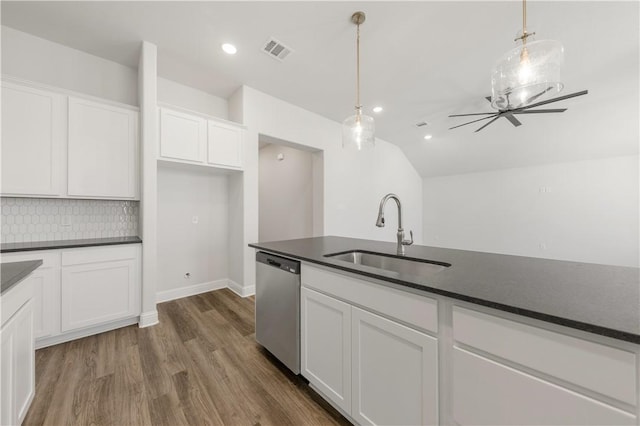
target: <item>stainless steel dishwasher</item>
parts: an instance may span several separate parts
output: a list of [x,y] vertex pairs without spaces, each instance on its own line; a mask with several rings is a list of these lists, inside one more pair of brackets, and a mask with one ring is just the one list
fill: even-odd
[[256,252],[256,340],[286,366],[296,374],[300,374],[300,262],[263,252]]

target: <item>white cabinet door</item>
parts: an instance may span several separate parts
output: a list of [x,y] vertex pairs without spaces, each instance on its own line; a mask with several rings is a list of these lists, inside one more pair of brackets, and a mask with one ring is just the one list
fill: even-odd
[[14,402],[15,396],[14,387],[15,375],[14,377],[15,367],[14,347],[15,337],[14,327],[12,321],[8,321],[0,331],[0,425],[11,425],[15,424],[17,415]]
[[138,198],[138,112],[130,109],[69,97],[68,174],[68,195],[82,197],[98,197],[124,199]]
[[207,138],[207,132],[206,119],[201,117],[167,109],[161,107],[160,112],[160,143],[159,156],[163,158],[180,160],[200,163],[204,163]]
[[352,366],[353,380],[353,405],[352,416],[359,424],[390,425],[415,425],[438,424],[438,349],[437,339],[356,307],[352,307],[353,362]]
[[234,126],[209,120],[208,123],[208,147],[207,162],[213,165],[237,168],[242,168],[242,129]]
[[3,325],[0,334],[1,345],[0,350],[1,356],[0,360],[1,364],[0,407],[0,420],[3,425],[21,424],[35,395],[35,353],[33,331],[33,319],[32,300],[29,300]]
[[1,191],[2,195],[60,196],[63,192],[63,163],[66,133],[65,118],[65,97],[55,93],[3,82],[2,87],[2,156]]
[[60,275],[59,271],[52,268],[41,268],[34,271],[27,279],[33,282],[34,286],[34,335],[35,339],[43,338],[59,334],[60,296]]
[[301,354],[302,374],[327,398],[347,413],[351,413],[351,306],[345,303],[303,287],[301,291]]
[[35,353],[33,327],[33,300],[24,305],[15,317],[15,340],[14,344],[15,368],[15,399],[18,424],[22,423],[35,394]]
[[635,416],[601,402],[585,396],[470,352],[456,347],[453,352],[453,402],[455,423],[462,425],[636,425]]
[[109,262],[93,263],[71,266],[62,267],[61,299],[61,331],[66,332],[115,320],[132,317],[140,313],[140,296],[139,259],[132,259]]

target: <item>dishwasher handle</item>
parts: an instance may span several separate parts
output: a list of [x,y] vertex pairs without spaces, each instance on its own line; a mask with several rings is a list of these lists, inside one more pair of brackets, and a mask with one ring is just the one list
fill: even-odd
[[276,267],[280,268],[282,264],[270,258],[267,258],[266,260],[268,264]]
[[264,264],[281,270],[287,272],[294,274],[300,274],[300,262],[295,260],[282,257],[265,252],[260,251],[256,253],[256,262]]

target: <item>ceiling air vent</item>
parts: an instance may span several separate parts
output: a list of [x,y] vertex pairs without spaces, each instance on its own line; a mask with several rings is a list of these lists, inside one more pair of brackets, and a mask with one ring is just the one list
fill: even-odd
[[263,46],[262,51],[269,56],[282,62],[293,50],[274,38],[270,38]]

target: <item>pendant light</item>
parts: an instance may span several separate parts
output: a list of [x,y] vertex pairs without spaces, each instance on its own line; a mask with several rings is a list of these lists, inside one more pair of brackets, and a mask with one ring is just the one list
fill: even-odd
[[365,22],[366,17],[364,12],[358,11],[351,16],[351,22],[357,26],[356,50],[356,97],[355,114],[344,120],[342,127],[342,138],[343,148],[349,148],[359,150],[369,148],[373,148],[375,144],[375,126],[373,117],[362,114],[362,106],[360,103],[360,25]]
[[522,33],[514,41],[519,45],[502,56],[495,65],[492,72],[492,94],[491,103],[493,107],[500,110],[515,109],[537,102],[556,94],[563,89],[563,84],[560,80],[560,70],[563,62],[564,50],[560,42],[552,40],[533,41],[534,32],[527,32],[526,11],[526,0],[523,0],[523,24]]

